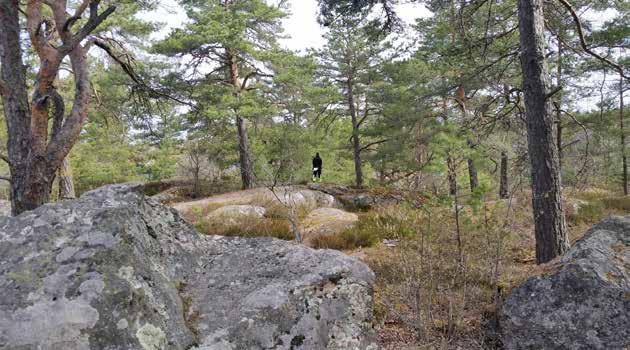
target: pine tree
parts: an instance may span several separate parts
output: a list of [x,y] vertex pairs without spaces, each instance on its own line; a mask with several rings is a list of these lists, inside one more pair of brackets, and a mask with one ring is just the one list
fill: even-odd
[[175,57],[181,57],[185,62],[179,73],[184,81],[176,82],[190,94],[183,97],[193,101],[195,112],[205,115],[209,119],[229,117],[236,128],[241,176],[243,188],[251,188],[255,185],[254,164],[248,127],[248,121],[259,116],[266,107],[256,89],[261,80],[268,76],[269,66],[279,51],[277,41],[282,32],[280,20],[285,17],[282,1],[278,6],[269,5],[263,0],[183,0],[179,2],[184,7],[190,20],[183,28],[172,31],[168,37],[154,46],[156,52]]

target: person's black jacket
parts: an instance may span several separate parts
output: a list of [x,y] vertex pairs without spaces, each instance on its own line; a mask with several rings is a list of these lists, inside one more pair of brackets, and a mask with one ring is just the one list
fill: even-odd
[[317,168],[321,170],[322,168],[323,163],[321,158],[319,156],[315,156],[317,157],[313,158],[312,165],[313,163],[313,168]]

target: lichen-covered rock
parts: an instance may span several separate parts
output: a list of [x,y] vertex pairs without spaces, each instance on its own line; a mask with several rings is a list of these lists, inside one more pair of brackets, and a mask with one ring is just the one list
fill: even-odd
[[358,220],[358,216],[356,214],[347,212],[336,208],[319,208],[309,213],[302,223],[305,243],[307,243],[314,238],[320,236],[333,235],[338,234],[353,227]]
[[511,349],[624,350],[630,348],[630,217],[613,217],[602,222],[589,230],[552,269],[548,274],[531,278],[512,292],[503,305],[500,320],[503,343],[506,349]]
[[374,333],[371,327],[373,274],[364,264],[335,251],[315,251],[300,245],[268,238],[254,239],[201,236],[182,220],[176,212],[139,193],[134,185],[116,185],[102,188],[84,195],[79,199],[41,207],[13,218],[0,218],[0,348],[12,350],[60,349],[77,350],[293,349],[375,349]]
[[0,217],[3,216],[10,216],[11,214],[11,202],[6,200],[0,200]]
[[311,184],[307,187],[313,191],[317,191],[331,195],[347,210],[367,210],[377,206],[384,206],[398,204],[404,201],[404,197],[398,194],[390,193],[375,193],[360,189],[355,189],[344,186],[325,184]]

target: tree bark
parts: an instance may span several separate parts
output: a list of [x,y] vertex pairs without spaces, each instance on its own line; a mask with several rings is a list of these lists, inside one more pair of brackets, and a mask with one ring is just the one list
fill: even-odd
[[[562,105],[562,91],[558,91],[557,94],[556,118],[557,128],[557,137],[558,160],[558,164],[560,171],[562,170],[563,160],[563,149],[562,144],[563,136],[562,113],[561,109]],[[558,47],[557,70],[557,77],[556,84],[558,87],[562,86],[562,58],[563,50],[560,32],[558,35]]]
[[479,186],[477,170],[473,159],[468,157],[467,162],[468,166],[469,178],[471,192],[474,192],[477,187]]
[[[103,21],[116,9],[112,6],[98,15],[99,2],[89,2],[90,16],[84,26],[75,34],[68,30],[69,16],[64,0],[29,0],[26,6],[26,26],[32,47],[39,59],[40,65],[35,81],[32,103],[28,101],[26,72],[22,59],[20,40],[19,2],[15,0],[2,0],[0,4],[0,54],[1,72],[0,85],[9,88],[0,88],[8,131],[8,157],[10,162],[12,214],[17,215],[25,211],[35,209],[49,200],[56,172],[79,137],[82,128],[87,118],[90,92],[87,65],[87,54],[90,44],[84,46],[80,43]],[[54,85],[61,63],[67,55],[69,57],[75,84],[75,95],[71,112],[64,121],[64,102]],[[61,44],[49,42],[52,33],[47,33],[41,26],[46,20],[49,27],[55,28]],[[49,139],[49,111],[52,103],[54,110],[53,131]],[[52,17],[45,19],[43,13],[51,13]],[[48,8],[49,12],[43,10],[44,3]]]
[[[253,164],[251,156],[250,145],[247,129],[247,124],[245,119],[238,115],[238,109],[237,111],[236,122],[239,145],[239,155],[240,169],[243,189],[249,189],[255,187],[255,177],[253,169]],[[238,98],[244,87],[242,86],[238,63],[238,57],[229,47],[226,51],[229,64],[229,70],[230,80],[235,90],[234,95]]]
[[63,161],[58,171],[59,197],[60,200],[75,199],[76,197],[76,193],[74,185],[71,166],[69,161],[67,157]]
[[24,190],[27,174],[28,156],[30,148],[30,123],[31,111],[27,93],[26,70],[22,60],[22,49],[20,43],[19,5],[18,0],[0,2],[0,47],[1,77],[3,84],[7,88],[2,90],[3,108],[7,127],[9,131],[7,145],[10,171],[11,175],[11,190],[12,214],[17,215],[25,210],[23,203]]
[[522,66],[528,137],[528,148],[531,165],[532,181],[532,198],[535,227],[536,247],[536,258],[538,263],[545,263],[564,253],[568,248],[567,230],[561,200],[561,178],[558,159],[558,151],[554,138],[554,121],[552,116],[553,110],[547,95],[548,87],[548,77],[545,59],[545,50],[543,0],[519,0],[519,24]]
[[623,83],[624,79],[620,75],[619,86],[619,94],[620,98],[619,113],[620,140],[620,146],[622,158],[622,167],[623,165],[622,174],[622,183],[624,195],[628,195],[628,166],[627,162],[625,134],[624,115]]
[[351,118],[352,126],[352,138],[353,152],[355,172],[355,184],[358,188],[363,186],[363,178],[361,154],[361,147],[359,131],[359,125],[354,97],[354,87],[352,78],[349,78],[347,84],[347,98],[348,106]]
[[242,184],[242,189],[249,189],[255,187],[255,179],[251,157],[246,121],[244,118],[238,117],[236,121],[237,125],[239,140],[239,155],[241,172]]
[[507,152],[503,151],[501,152],[500,173],[500,182],[499,195],[501,199],[506,199],[509,197],[508,176],[508,157]]
[[457,195],[457,180],[456,167],[454,161],[450,155],[447,158],[447,175],[449,186],[449,193],[452,197]]

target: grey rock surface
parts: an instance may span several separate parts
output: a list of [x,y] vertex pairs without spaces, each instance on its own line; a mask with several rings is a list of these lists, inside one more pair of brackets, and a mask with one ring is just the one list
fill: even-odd
[[314,191],[317,191],[331,195],[347,210],[368,210],[374,207],[380,206],[384,206],[403,203],[404,199],[402,196],[394,194],[384,194],[372,193],[369,191],[359,189],[355,189],[340,185],[318,184],[309,184],[308,188]]
[[172,210],[141,194],[134,185],[113,185],[89,192],[77,200],[47,205],[13,218],[0,218],[0,349],[20,350],[75,349],[84,350],[285,349],[377,349],[372,324],[372,289],[373,273],[362,263],[335,251],[316,251],[297,244],[271,239],[249,239],[199,235]]
[[11,202],[6,200],[0,200],[0,217],[3,216],[10,216],[11,214]]
[[584,350],[589,349],[624,350],[630,348],[630,217],[613,217],[594,226],[569,251],[555,266],[551,266],[552,271],[541,276],[532,277],[512,292],[504,303],[500,317],[502,341],[506,349],[559,349]]

